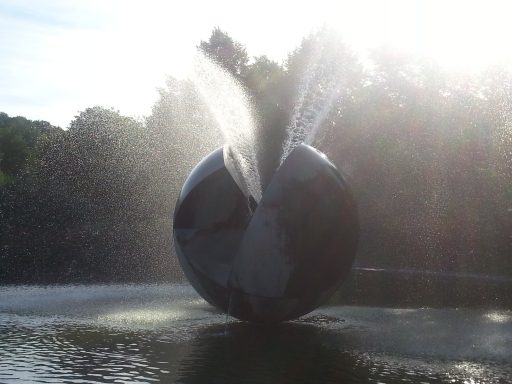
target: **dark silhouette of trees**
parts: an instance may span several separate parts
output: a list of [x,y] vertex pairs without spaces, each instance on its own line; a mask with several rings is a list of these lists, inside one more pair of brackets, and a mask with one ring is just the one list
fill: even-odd
[[9,117],[6,113],[0,112],[0,186],[12,182],[17,175],[24,167],[30,159],[35,148],[37,141],[43,136],[57,133],[62,130],[45,121],[32,121],[20,116],[14,117]]
[[249,60],[245,47],[240,43],[235,41],[226,33],[217,27],[213,31],[208,41],[201,41],[198,47],[205,55],[212,59],[229,72],[236,78],[240,80],[245,77]]
[[[455,77],[430,62],[402,56],[386,50],[374,51],[370,66],[361,65],[356,55],[327,30],[306,37],[282,65],[264,56],[249,58],[243,45],[216,27],[208,41],[202,41],[198,48],[232,74],[247,89],[258,120],[258,157],[264,187],[278,165],[286,129],[300,95],[330,104],[313,142],[348,176],[358,200],[362,232],[357,263],[362,266],[511,275],[512,263],[512,75],[496,68],[476,77]],[[89,108],[77,115],[66,132],[47,123],[0,114],[0,282],[111,281],[165,279],[181,275],[173,254],[171,230],[174,205],[182,184],[193,167],[204,156],[223,143],[209,109],[190,82],[169,78],[150,114],[143,122],[100,107]]]
[[38,149],[37,159],[24,179],[5,191],[2,201],[2,211],[5,215],[4,240],[2,278],[15,281],[66,281],[109,280],[113,278],[121,280],[140,279],[170,274],[154,262],[154,257],[161,257],[160,253],[146,255],[151,248],[144,242],[156,235],[151,224],[154,220],[148,207],[154,202],[153,196],[149,191],[153,181],[147,167],[149,144],[144,125],[115,111],[94,106],[79,114],[64,133],[48,142],[42,143]]

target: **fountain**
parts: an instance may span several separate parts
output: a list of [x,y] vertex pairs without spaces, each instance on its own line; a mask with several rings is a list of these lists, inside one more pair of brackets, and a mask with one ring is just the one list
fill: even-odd
[[[239,85],[223,71],[204,57],[200,57],[193,81],[202,95],[210,101],[209,105],[228,143],[213,152],[197,165],[184,184],[177,202],[174,218],[174,239],[179,260],[186,276],[200,295],[211,304],[239,319],[262,322],[277,322],[295,318],[311,311],[324,302],[348,275],[355,256],[358,236],[358,221],[356,205],[346,181],[325,155],[303,142],[306,136],[311,143],[311,136],[318,127],[326,108],[307,107],[296,109],[290,125],[281,163],[264,191],[261,186],[254,148],[256,144],[252,120],[247,101]],[[305,104],[304,95],[310,91],[307,82],[301,94],[301,105]],[[310,114],[308,119],[300,117],[300,109]],[[321,116],[311,117],[312,110],[321,112]],[[325,101],[323,96],[313,106]],[[297,120],[302,122],[299,130]]]

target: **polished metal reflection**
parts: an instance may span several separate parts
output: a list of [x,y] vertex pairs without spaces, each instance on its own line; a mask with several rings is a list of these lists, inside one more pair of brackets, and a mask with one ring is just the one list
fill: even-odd
[[175,210],[174,225],[175,245],[182,268],[193,286],[205,300],[239,319],[264,322],[276,322],[295,318],[311,311],[327,299],[348,275],[355,256],[359,229],[356,205],[346,182],[326,156],[312,147],[302,144],[294,149],[275,174],[258,204],[241,187],[237,176],[230,173],[222,148],[215,151],[198,164],[184,184]]

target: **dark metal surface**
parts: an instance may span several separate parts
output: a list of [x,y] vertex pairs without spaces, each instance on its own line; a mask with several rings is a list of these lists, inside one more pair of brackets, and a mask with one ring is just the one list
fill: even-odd
[[303,144],[295,148],[275,174],[253,214],[252,202],[242,192],[224,164],[222,149],[218,149],[203,160],[192,172],[184,186],[175,210],[174,227],[175,246],[185,274],[199,294],[212,304],[240,319],[267,322],[276,322],[297,317],[314,309],[329,297],[348,274],[356,252],[359,227],[355,202],[346,183],[334,166],[323,154],[309,146]]

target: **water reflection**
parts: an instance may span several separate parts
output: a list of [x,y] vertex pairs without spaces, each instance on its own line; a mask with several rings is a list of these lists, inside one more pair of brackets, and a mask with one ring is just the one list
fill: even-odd
[[457,361],[453,363],[446,361],[356,351],[344,348],[358,342],[358,335],[336,333],[314,323],[330,323],[324,318],[318,318],[309,323],[287,323],[270,329],[245,323],[218,324],[206,327],[198,332],[189,342],[177,342],[172,338],[166,338],[164,334],[140,332],[115,332],[105,329],[69,329],[58,333],[55,338],[54,347],[60,351],[52,359],[56,364],[46,378],[59,377],[64,381],[88,380],[105,382],[134,381],[154,381],[188,383],[346,383],[393,382],[464,383],[468,379],[487,382],[506,382],[507,374],[488,364],[481,365],[475,362]]
[[[19,377],[36,382],[51,380],[65,382],[143,382],[154,381],[188,383],[310,383],[316,382],[333,383],[364,383],[386,379],[393,380],[408,377],[415,382],[434,379],[440,382],[446,382],[447,377],[426,372],[401,368],[381,362],[376,364],[367,355],[338,350],[344,339],[311,324],[299,324],[287,323],[275,328],[264,328],[244,323],[235,323],[228,326],[218,325],[207,327],[188,343],[178,343],[168,340],[162,335],[133,332],[114,332],[104,329],[78,328],[61,330],[52,337],[42,336],[28,345],[27,352],[24,357],[11,355],[11,359],[16,360],[17,368],[10,371],[11,378]],[[3,368],[0,380],[9,380],[9,376]]]
[[369,370],[359,365],[356,356],[346,353],[339,353],[323,341],[322,330],[312,325],[287,323],[273,328],[266,328],[244,323],[231,324],[225,331],[221,326],[207,328],[193,341],[191,352],[181,360],[179,369],[180,383],[238,383],[242,382],[253,383],[277,383],[348,382],[365,382],[369,375]]
[[[79,297],[77,290],[82,292],[83,306],[70,310],[65,299],[62,309],[55,303],[53,316],[41,308],[46,296],[40,291],[30,291],[39,297],[38,303],[30,299],[23,304],[23,294],[18,290],[18,303],[9,295],[0,295],[0,383],[35,382],[97,383],[132,382],[215,383],[393,383],[397,382],[428,383],[512,383],[512,329],[511,312],[494,310],[404,309],[349,307],[336,306],[323,308],[302,319],[270,328],[230,320],[226,324],[224,315],[212,310],[192,293],[179,287],[156,287],[128,287],[123,300],[113,300],[113,293],[121,291],[121,287],[101,291],[85,287],[69,288],[70,296]],[[45,291],[49,298],[53,296],[51,289]]]

